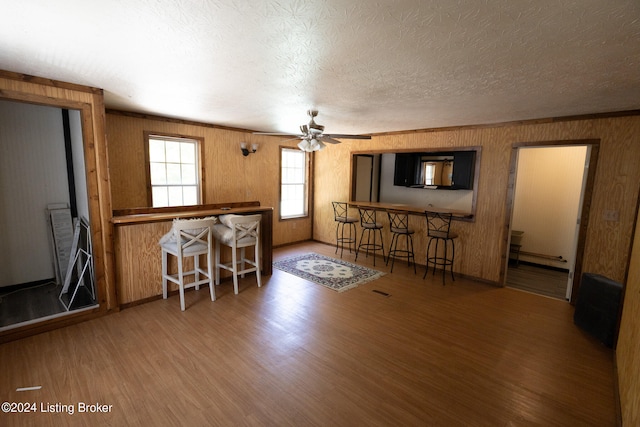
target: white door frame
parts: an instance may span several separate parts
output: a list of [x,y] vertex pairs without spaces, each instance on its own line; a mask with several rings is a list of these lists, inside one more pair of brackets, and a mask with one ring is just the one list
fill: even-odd
[[[576,255],[578,248],[578,240],[582,219],[582,215],[588,175],[592,146],[587,144],[586,149],[587,149],[583,171],[581,190],[581,195],[579,199],[578,216],[576,223],[574,235],[574,240],[572,246],[572,253]],[[565,298],[570,302],[573,290],[573,281],[575,274],[575,255],[573,258],[574,262],[569,267],[569,274]]]
[[587,154],[585,163],[585,172],[583,176],[582,193],[580,199],[579,217],[576,226],[574,264],[571,269],[573,275],[569,279],[567,297],[571,304],[575,304],[576,291],[580,283],[585,240],[592,194],[600,143],[600,139],[587,139],[583,140],[567,140],[527,142],[513,143],[507,192],[505,215],[505,235],[503,239],[504,248],[503,252],[505,259],[500,272],[500,283],[505,287],[509,257],[511,227],[515,194],[515,186],[517,175],[517,162],[520,148],[526,148],[564,146],[587,146]]

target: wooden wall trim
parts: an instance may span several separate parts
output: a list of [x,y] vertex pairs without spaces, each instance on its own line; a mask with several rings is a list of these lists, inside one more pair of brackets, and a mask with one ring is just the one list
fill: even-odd
[[258,132],[255,130],[232,127],[183,119],[166,117],[152,114],[118,110],[112,109],[107,109],[106,113],[110,115],[114,115],[128,117],[145,120],[151,120],[170,123],[202,127],[241,132]]
[[90,93],[99,95],[103,95],[103,90],[98,88],[76,84],[41,77],[1,70],[0,71],[0,78],[4,78],[21,81],[27,83],[31,83],[78,91]]
[[44,97],[40,95],[25,92],[9,90],[0,88],[0,99],[44,106],[51,106],[63,109],[83,110],[85,108],[89,108],[91,113],[91,104],[87,102],[65,99]]
[[378,136],[401,135],[434,132],[444,132],[466,130],[486,129],[526,125],[533,125],[585,120],[605,119],[612,118],[634,116],[640,115],[640,109],[630,110],[611,112],[597,113],[555,117],[509,121],[495,123],[463,125],[455,126],[428,128],[374,133],[368,134],[371,136]]
[[600,139],[579,139],[575,140],[563,140],[541,141],[534,141],[516,142],[512,144],[512,148],[531,147],[543,147],[566,146],[587,145],[598,146],[600,143]]
[[[602,119],[640,115],[640,109],[630,110],[565,116],[531,119],[527,119],[492,123],[451,126],[405,130],[364,134],[372,136],[382,136],[412,134],[430,132],[445,132],[449,131],[483,129],[506,127],[522,125],[530,125],[556,123],[572,121]],[[106,113],[116,115],[141,119],[145,119],[173,123],[206,127],[225,130],[245,132],[256,132],[258,130],[233,127],[176,118],[172,118],[150,114],[112,109],[106,109]]]

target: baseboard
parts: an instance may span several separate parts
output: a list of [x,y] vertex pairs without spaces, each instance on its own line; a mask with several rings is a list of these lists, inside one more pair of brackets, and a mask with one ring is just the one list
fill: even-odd
[[541,264],[535,263],[533,262],[520,260],[519,263],[521,265],[525,265],[543,269],[551,270],[565,273],[569,273],[569,270],[564,268],[552,266]]
[[273,249],[286,247],[307,242],[324,243],[326,242],[322,242],[311,239],[303,239],[305,240],[301,240],[292,242],[283,243],[285,244],[275,245],[274,244]]
[[4,286],[5,287],[0,287],[0,295],[9,293],[30,288],[40,286],[51,282],[56,283],[56,278],[51,278],[49,279],[45,279],[32,282],[28,282],[20,284]]

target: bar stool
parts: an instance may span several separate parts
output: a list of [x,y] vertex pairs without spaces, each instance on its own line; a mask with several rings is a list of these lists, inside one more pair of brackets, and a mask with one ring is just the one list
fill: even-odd
[[[336,223],[336,249],[335,253],[337,253],[339,245],[341,249],[341,259],[343,254],[344,244],[348,244],[350,254],[352,245],[355,251],[356,229],[355,223],[359,222],[357,218],[348,216],[348,204],[345,202],[337,202],[332,202],[334,213],[334,219]],[[344,232],[344,227],[348,225],[348,237],[345,237]]]
[[[370,250],[373,252],[373,264],[375,267],[375,251],[382,251],[383,257],[383,262],[385,259],[385,254],[382,233],[383,224],[377,222],[375,209],[359,208],[360,223],[362,231],[357,250],[355,260],[357,260],[360,249],[365,248],[367,258]],[[381,242],[377,243],[377,238],[376,231],[379,236]],[[363,244],[363,239],[367,234],[367,241]]]
[[[260,230],[260,224],[262,215],[258,214],[252,215],[243,215],[229,214],[218,217],[221,224],[216,224],[213,228],[213,233],[216,241],[215,274],[215,282],[218,286],[220,282],[220,270],[221,268],[232,272],[234,288],[234,294],[238,295],[238,275],[244,278],[246,273],[255,272],[256,274],[258,287],[261,287],[261,277],[259,256]],[[223,263],[220,260],[220,247],[221,243],[231,248],[232,259],[231,262]],[[245,247],[254,246],[254,256],[253,260],[246,258],[245,253]],[[240,248],[240,259],[236,254]],[[247,269],[246,264],[250,265]]]
[[[168,280],[178,285],[179,289],[181,310],[185,310],[184,292],[186,288],[195,287],[198,291],[201,284],[209,284],[211,301],[215,301],[212,249],[212,234],[211,230],[216,221],[215,217],[183,220],[175,219],[173,223],[172,230],[161,238],[159,242],[162,249],[162,277],[163,299],[167,299]],[[169,274],[168,269],[168,257],[169,253],[177,258],[178,270],[177,274]],[[193,257],[194,266],[193,270],[184,271],[183,261],[184,257]],[[201,268],[199,262],[200,255],[207,255],[207,271]],[[185,277],[194,276],[193,282],[185,283]],[[201,280],[200,275],[206,276]]]
[[[392,235],[392,239],[387,259],[387,265],[393,256],[390,273],[393,271],[394,262],[396,257],[402,258],[406,258],[409,267],[413,261],[414,270],[414,274],[416,273],[416,269],[412,235],[414,234],[414,230],[409,228],[409,216],[406,211],[388,210],[387,212],[389,220],[390,228]],[[398,241],[403,235],[405,242],[404,249],[398,249]]]
[[[423,278],[425,278],[431,264],[434,268],[433,274],[435,274],[436,268],[438,266],[442,267],[443,273],[443,286],[445,283],[446,268],[448,265],[451,273],[452,280],[455,281],[453,273],[453,266],[455,254],[455,247],[454,240],[459,236],[455,233],[449,231],[452,218],[452,214],[439,212],[425,211],[427,226],[427,230],[428,242],[426,254],[426,269]],[[444,242],[444,250],[441,256],[438,252],[438,247],[440,242]],[[450,256],[448,250],[448,242],[451,242],[451,251]],[[435,241],[435,247],[433,253],[431,251],[431,246]]]

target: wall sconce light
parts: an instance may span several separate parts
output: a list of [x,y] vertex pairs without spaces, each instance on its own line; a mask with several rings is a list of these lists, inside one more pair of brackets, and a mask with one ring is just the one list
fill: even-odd
[[247,156],[252,153],[256,152],[258,148],[258,144],[256,143],[251,144],[251,148],[249,149],[247,144],[246,142],[242,142],[241,141],[240,146],[243,156]]

